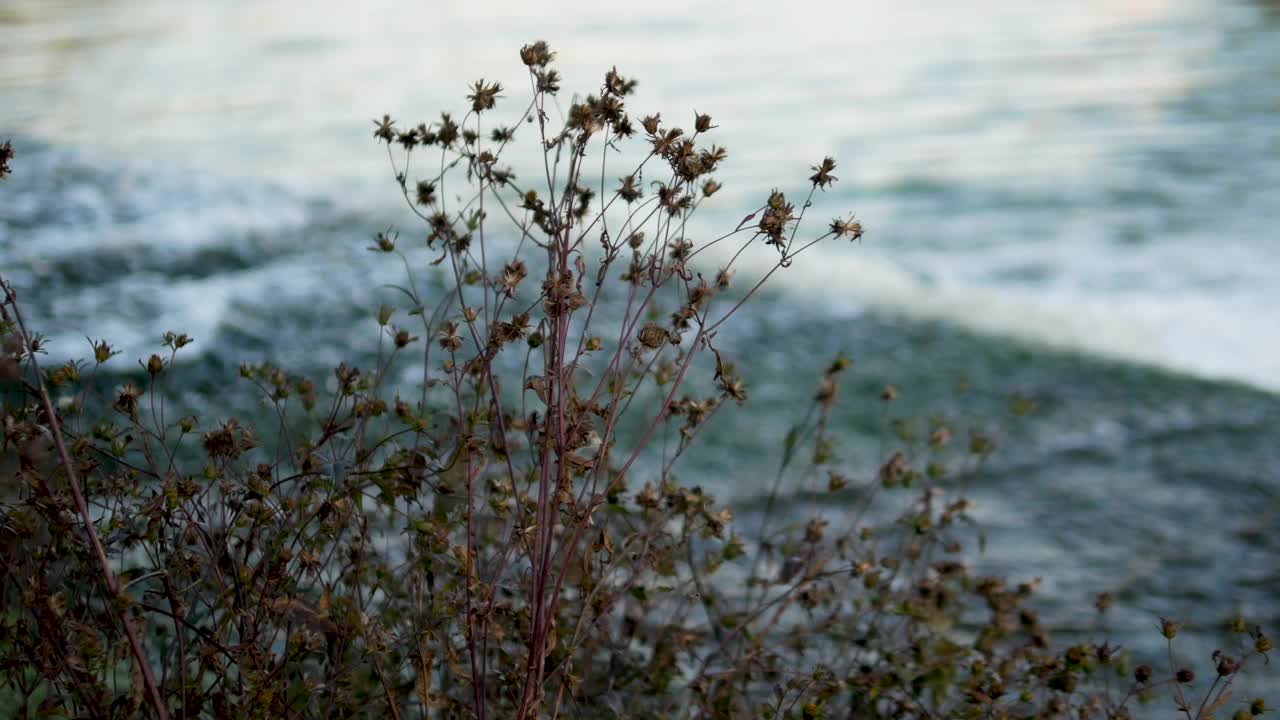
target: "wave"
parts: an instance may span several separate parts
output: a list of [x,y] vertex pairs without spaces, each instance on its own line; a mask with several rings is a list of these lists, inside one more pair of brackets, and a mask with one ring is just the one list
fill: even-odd
[[[1280,340],[1266,308],[1250,313],[1238,297],[1205,293],[1181,295],[1161,292],[1093,294],[1063,287],[983,284],[957,279],[958,272],[944,275],[910,267],[905,262],[865,248],[824,250],[797,260],[794,268],[776,275],[778,285],[805,303],[818,303],[821,311],[854,312],[867,308],[911,318],[943,321],[985,334],[1028,341],[1051,347],[1155,366],[1210,379],[1237,381],[1280,392]],[[771,258],[759,253],[751,261],[754,272],[766,271]],[[933,258],[933,262],[949,262],[948,258]]]

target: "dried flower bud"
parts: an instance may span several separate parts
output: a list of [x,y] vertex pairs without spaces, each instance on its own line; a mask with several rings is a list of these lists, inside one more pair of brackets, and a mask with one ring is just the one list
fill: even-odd
[[701,114],[695,113],[695,130],[700,133],[706,132],[713,128],[711,117],[707,114]]
[[411,335],[409,331],[404,329],[399,329],[395,334],[394,341],[397,348],[401,348],[405,347],[419,338]]
[[702,189],[703,196],[709,198],[717,192],[723,187],[722,184],[713,179],[709,179],[703,184]]
[[1177,671],[1175,675],[1175,682],[1182,684],[1186,684],[1191,683],[1194,679],[1194,672],[1188,668],[1182,668]]
[[1171,640],[1175,638],[1182,624],[1163,618],[1161,620],[1161,634],[1167,639]]
[[378,314],[377,321],[379,326],[386,326],[393,314],[394,309],[385,305],[380,307]]
[[148,360],[145,367],[149,375],[154,378],[160,374],[164,368],[164,363],[158,354],[152,354]]
[[641,124],[645,131],[650,135],[656,135],[660,126],[660,120],[661,114],[657,113],[646,117],[642,119]]
[[1140,684],[1146,684],[1150,682],[1153,672],[1152,668],[1149,665],[1143,664],[1137,667],[1134,672],[1135,681]]

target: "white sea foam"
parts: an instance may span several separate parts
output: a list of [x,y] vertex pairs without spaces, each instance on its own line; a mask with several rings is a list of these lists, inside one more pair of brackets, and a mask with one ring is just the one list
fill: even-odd
[[[946,321],[983,333],[1013,338],[1210,377],[1241,381],[1280,391],[1280,320],[1275,303],[1265,303],[1256,293],[1198,292],[1090,293],[1067,287],[1031,287],[984,285],[957,279],[962,273],[931,275],[910,272],[903,264],[882,253],[858,248],[839,248],[797,260],[795,271],[777,274],[778,283],[808,302],[848,309],[870,307],[911,317]],[[768,256],[761,254],[754,261],[756,272],[767,269]],[[933,258],[932,264],[946,264],[948,258]]]

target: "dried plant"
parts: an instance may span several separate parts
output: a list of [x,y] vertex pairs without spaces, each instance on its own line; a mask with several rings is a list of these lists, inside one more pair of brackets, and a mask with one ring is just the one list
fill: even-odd
[[[1272,648],[1261,629],[1236,628],[1249,645],[1212,657],[1216,678],[1197,704],[1190,693],[1191,673],[1173,661],[1161,676],[1107,643],[1055,650],[1028,602],[1034,586],[976,574],[963,560],[970,527],[963,489],[995,445],[976,429],[960,444],[950,423],[895,424],[892,451],[868,478],[841,466],[829,420],[848,359],[833,360],[801,420],[782,442],[782,459],[760,527],[736,528],[732,513],[700,488],[680,485],[673,469],[709,422],[747,400],[745,382],[717,343],[718,333],[774,276],[819,242],[863,237],[862,223],[847,215],[804,237],[800,225],[814,195],[837,182],[831,157],[814,164],[799,206],[775,189],[734,227],[702,243],[690,239],[691,216],[722,187],[713,177],[728,153],[709,141],[713,119],[695,112],[690,133],[651,114],[635,123],[625,106],[637,83],[612,68],[597,93],[578,100],[553,124],[562,81],[545,42],[521,47],[531,97],[513,124],[491,121],[509,90],[482,79],[470,85],[465,114],[409,126],[385,116],[373,123],[404,200],[422,222],[430,263],[417,262],[394,228],[376,234],[369,248],[404,263],[403,307],[378,308],[379,355],[371,369],[340,364],[328,385],[266,364],[241,366],[240,375],[270,411],[270,419],[174,417],[167,400],[182,376],[174,361],[193,338],[173,331],[121,389],[104,398],[93,378],[117,354],[105,340],[90,340],[93,360],[40,368],[43,340],[22,323],[16,291],[4,283],[1,370],[4,440],[0,453],[1,706],[16,715],[207,717],[635,717],[1126,717],[1132,703],[1164,687],[1188,719],[1225,711],[1233,679]],[[838,499],[804,523],[778,525],[776,497],[801,486]],[[523,135],[536,144],[534,180],[526,184],[503,159]],[[766,268],[739,288],[744,256],[763,253]],[[444,292],[428,292],[424,272],[445,277]],[[621,174],[608,164],[632,154]],[[1260,715],[1260,699],[1239,712]]]

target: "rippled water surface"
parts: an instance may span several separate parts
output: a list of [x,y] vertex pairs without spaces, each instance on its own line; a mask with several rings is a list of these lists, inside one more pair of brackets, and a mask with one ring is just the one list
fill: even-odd
[[[874,398],[884,381],[903,389],[902,413],[939,412],[986,422],[1005,446],[973,490],[990,540],[984,562],[1020,576],[1044,576],[1049,615],[1064,628],[1084,628],[1093,593],[1116,589],[1124,643],[1141,647],[1157,616],[1244,611],[1274,627],[1280,619],[1280,483],[1280,236],[1280,7],[1273,2],[1182,0],[950,3],[704,3],[667,9],[604,3],[398,3],[385,0],[341,7],[290,0],[182,3],[12,1],[0,7],[0,138],[12,138],[20,154],[0,196],[0,267],[21,287],[35,321],[51,332],[54,354],[85,354],[84,336],[109,337],[132,357],[150,352],[164,329],[186,330],[198,339],[188,365],[203,393],[193,400],[219,408],[238,361],[268,356],[311,372],[370,349],[379,285],[399,279],[401,270],[363,251],[371,232],[406,221],[368,119],[384,112],[415,121],[461,105],[467,80],[501,79],[516,106],[524,80],[514,50],[535,37],[557,46],[567,87],[591,91],[612,64],[642,81],[632,109],[677,118],[711,112],[730,154],[720,194],[701,227],[732,226],[774,186],[800,190],[809,165],[827,153],[838,157],[840,182],[812,211],[820,218],[854,208],[870,230],[863,245],[829,247],[798,263],[724,340],[728,349],[751,354],[752,403],[717,427],[684,470],[751,513],[767,487],[795,396],[807,394],[826,357],[843,350],[858,360],[840,420],[852,465],[872,466],[884,412]],[[1028,420],[1009,421],[1005,400],[1013,391],[1035,398],[1040,410]],[[841,511],[796,495],[794,513]]]

